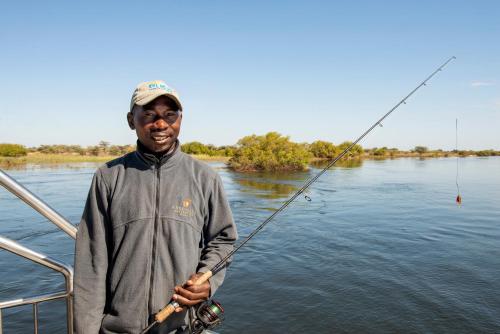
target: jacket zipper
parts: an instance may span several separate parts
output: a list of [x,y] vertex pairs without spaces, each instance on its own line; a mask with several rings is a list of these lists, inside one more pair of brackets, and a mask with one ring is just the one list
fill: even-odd
[[155,182],[156,188],[155,201],[154,220],[153,235],[152,252],[150,274],[150,287],[149,294],[148,303],[149,315],[157,311],[152,309],[153,305],[153,297],[154,299],[153,291],[154,287],[155,265],[156,259],[157,237],[157,232],[159,221],[160,192],[160,181],[161,171],[159,163],[155,165],[156,171],[156,175]]

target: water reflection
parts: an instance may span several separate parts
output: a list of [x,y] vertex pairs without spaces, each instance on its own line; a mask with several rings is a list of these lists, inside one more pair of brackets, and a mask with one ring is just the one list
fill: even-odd
[[273,180],[262,178],[261,180],[257,180],[250,178],[238,177],[234,179],[238,184],[242,186],[241,192],[245,192],[250,193],[259,198],[272,199],[287,197],[298,189],[298,187],[292,184],[287,183],[283,183],[269,182]]
[[309,172],[293,171],[284,171],[282,172],[232,172],[236,175],[246,178],[256,178],[265,182],[269,180],[280,182],[281,181],[295,181],[300,182],[305,180],[309,176]]
[[[334,166],[336,167],[349,168],[356,168],[361,167],[363,163],[363,159],[350,159],[346,160],[341,160],[336,162]],[[317,160],[312,162],[309,164],[313,167],[322,169],[326,167],[330,161],[328,160]]]
[[[227,169],[227,174],[232,180],[234,184],[238,185],[238,191],[244,194],[250,195],[254,198],[268,199],[281,199],[290,197],[304,182],[311,175],[309,171],[303,172],[253,172],[249,173],[241,172],[237,172]],[[274,210],[266,205],[265,206],[270,210]]]

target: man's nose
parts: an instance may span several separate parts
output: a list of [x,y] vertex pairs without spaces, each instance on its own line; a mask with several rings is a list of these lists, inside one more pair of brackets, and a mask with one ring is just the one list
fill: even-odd
[[166,121],[163,117],[157,117],[153,123],[155,128],[159,129],[163,129],[168,127],[168,123]]

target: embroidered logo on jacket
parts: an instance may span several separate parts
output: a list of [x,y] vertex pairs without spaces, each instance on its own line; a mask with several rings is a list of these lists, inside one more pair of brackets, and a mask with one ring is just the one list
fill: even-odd
[[194,211],[192,208],[192,200],[189,198],[185,198],[180,200],[180,205],[173,205],[172,208],[176,214],[181,216],[188,217],[193,217],[194,215]]

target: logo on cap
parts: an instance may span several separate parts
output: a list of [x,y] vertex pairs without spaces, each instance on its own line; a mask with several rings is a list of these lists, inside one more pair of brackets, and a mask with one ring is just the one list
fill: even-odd
[[164,83],[162,82],[155,82],[148,84],[148,90],[162,89],[168,92],[168,93],[172,93],[174,91]]

